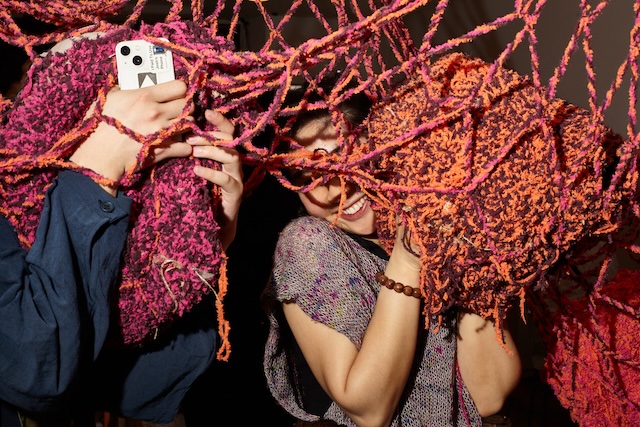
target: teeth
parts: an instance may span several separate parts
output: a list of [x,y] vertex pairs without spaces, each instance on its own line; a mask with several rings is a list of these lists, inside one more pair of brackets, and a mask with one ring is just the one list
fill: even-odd
[[365,197],[360,198],[358,201],[348,208],[343,210],[343,213],[347,215],[351,215],[356,213],[357,212],[364,206],[365,202]]

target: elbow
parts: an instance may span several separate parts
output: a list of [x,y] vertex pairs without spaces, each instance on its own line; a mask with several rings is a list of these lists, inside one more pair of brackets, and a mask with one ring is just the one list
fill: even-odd
[[373,391],[370,385],[358,387],[352,386],[349,392],[336,393],[332,395],[334,401],[349,417],[358,427],[389,427],[398,410],[398,405],[404,389],[404,384],[398,384],[394,387],[388,386]]
[[27,363],[24,367],[16,368],[13,375],[5,375],[0,386],[0,396],[3,401],[29,412],[47,412],[59,409],[60,405],[69,399],[73,386],[73,376],[61,376],[59,371],[55,369],[48,369]]
[[352,421],[359,427],[388,427],[391,422],[392,416],[388,416],[371,414],[367,414],[364,416],[357,416],[352,417]]
[[519,382],[520,375],[518,370],[518,373],[514,372],[512,376],[508,380],[501,383],[495,383],[491,389],[487,389],[484,393],[481,393],[480,397],[473,400],[481,417],[485,417],[493,415],[501,411],[506,401]]
[[520,382],[521,374],[521,366],[518,362],[510,371],[509,374],[492,384],[487,384],[488,386],[484,391],[474,398],[474,402],[481,417],[485,417],[493,415],[501,411],[507,399]]
[[[35,394],[29,390],[25,391],[21,390],[11,391],[7,396],[3,396],[2,400],[24,411],[37,413],[48,412],[58,410],[63,403],[68,399],[68,394],[63,392],[59,393],[37,393]],[[0,395],[4,394],[4,389],[0,390]],[[38,390],[37,388],[33,390]]]
[[487,417],[495,414],[499,412],[502,408],[506,400],[506,396],[494,396],[493,398],[489,398],[481,399],[475,402],[476,407],[480,416],[483,417]]
[[389,427],[395,413],[395,408],[389,408],[384,405],[374,405],[361,412],[356,413],[346,410],[345,411],[356,425],[359,427]]

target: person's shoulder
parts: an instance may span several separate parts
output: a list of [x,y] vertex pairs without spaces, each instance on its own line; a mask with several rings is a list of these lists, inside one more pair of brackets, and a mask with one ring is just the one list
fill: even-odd
[[297,238],[312,237],[329,233],[332,231],[332,225],[326,220],[308,215],[306,215],[294,219],[286,225],[281,233],[281,237],[290,237]]
[[303,250],[318,249],[318,245],[324,245],[339,238],[341,231],[333,226],[326,220],[307,215],[293,220],[286,225],[280,234],[277,244],[281,247],[297,248],[297,250]]

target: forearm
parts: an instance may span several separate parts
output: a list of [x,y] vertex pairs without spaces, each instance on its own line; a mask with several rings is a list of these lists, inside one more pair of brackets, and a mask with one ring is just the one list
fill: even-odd
[[[348,376],[345,393],[358,397],[344,410],[360,425],[387,425],[392,418],[406,385],[415,356],[418,332],[418,328],[423,326],[420,314],[420,299],[402,294],[382,287],[380,291],[374,312],[363,341],[362,346],[355,359]],[[392,255],[384,274],[395,281],[414,288],[419,288],[419,271],[411,267]]]
[[237,229],[237,223],[238,221],[237,216],[223,224],[221,224],[220,235],[221,244],[225,252],[229,247],[235,238]]

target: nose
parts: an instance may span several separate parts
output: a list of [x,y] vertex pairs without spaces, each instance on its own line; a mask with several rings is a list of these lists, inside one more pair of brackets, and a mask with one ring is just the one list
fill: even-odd
[[[342,191],[342,186],[340,178],[337,176],[333,176],[324,185],[326,189],[327,200],[329,203],[336,204],[340,202]],[[356,191],[356,186],[352,183],[346,180],[345,185],[346,198],[350,196]]]

